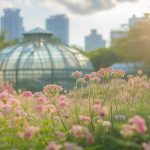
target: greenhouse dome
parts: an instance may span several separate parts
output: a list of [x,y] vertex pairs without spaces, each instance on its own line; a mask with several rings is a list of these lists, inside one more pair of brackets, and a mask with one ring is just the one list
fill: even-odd
[[71,73],[77,70],[79,70],[85,73],[89,73],[89,72],[93,71],[93,67],[89,59],[82,54],[77,50],[71,47],[64,45],[57,40],[53,34],[40,28],[37,28],[33,30],[24,34],[23,38],[14,46],[3,49],[0,53],[0,75],[1,81],[6,82],[13,84],[16,89],[30,90],[37,91],[42,89],[44,85],[49,84],[58,84],[66,88],[70,88],[73,87],[73,80],[71,76]]

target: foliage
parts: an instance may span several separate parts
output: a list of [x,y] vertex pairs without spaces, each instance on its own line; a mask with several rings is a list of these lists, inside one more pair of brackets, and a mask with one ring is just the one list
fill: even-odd
[[150,64],[150,58],[149,60],[150,50],[150,27],[149,29],[150,23],[150,18],[149,16],[145,16],[139,21],[128,31],[126,33],[127,36],[122,37],[124,38],[119,38],[115,40],[113,46],[114,44],[114,49],[116,49],[118,55],[123,59],[130,62],[132,61],[139,62],[145,62],[146,64]]
[[82,72],[77,71],[72,74],[76,81],[75,89],[69,92],[63,91],[63,87],[56,85],[47,85],[42,92],[34,93],[30,91],[25,91],[18,93],[14,91],[10,93],[10,91],[5,88],[0,94],[0,149],[13,149],[24,150],[29,149],[36,150],[40,150],[44,149],[49,150],[96,150],[146,150],[150,149],[150,144],[148,143],[150,140],[150,111],[149,107],[150,101],[150,81],[140,70],[136,76],[128,76],[128,80],[124,80],[123,78],[125,74],[122,70],[114,70],[111,68],[102,68],[98,71],[84,76]]
[[12,41],[6,41],[6,33],[4,32],[2,32],[0,36],[0,50],[1,50],[6,47],[11,46],[15,44],[16,44],[16,40]]
[[89,57],[91,60],[96,70],[97,70],[102,67],[108,67],[115,63],[119,62],[120,60],[115,51],[113,50],[115,49],[109,48],[100,48],[102,49],[98,49],[94,51],[87,53],[84,54]]

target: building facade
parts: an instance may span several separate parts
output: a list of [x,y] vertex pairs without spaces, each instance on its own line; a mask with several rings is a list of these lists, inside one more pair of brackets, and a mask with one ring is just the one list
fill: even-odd
[[111,41],[111,45],[113,45],[115,41],[116,40],[120,38],[126,37],[127,35],[126,31],[122,30],[112,30],[110,34]]
[[20,14],[19,16],[20,10],[18,9],[12,9],[8,8],[10,9],[4,9],[4,15],[1,19],[1,30],[2,32],[6,32],[7,36],[6,39],[9,40],[13,40],[17,39],[21,37],[24,31],[23,24],[23,20],[20,16]]
[[59,38],[61,42],[67,45],[69,44],[69,19],[64,15],[57,15],[53,16],[50,16],[46,21],[46,29],[51,32],[58,38]]
[[94,29],[95,30],[91,30],[91,32],[89,36],[85,37],[85,47],[86,51],[90,51],[100,48],[105,48],[105,45],[106,43],[102,36],[103,35],[98,34],[96,30]]
[[120,29],[116,30],[112,30],[110,34],[111,41],[111,45],[113,45],[113,43],[114,43],[116,39],[122,38],[127,36],[127,31],[131,29],[139,22],[145,19],[146,19],[150,18],[150,14],[149,13],[145,13],[143,17],[138,17],[135,15],[134,15],[130,18],[129,19],[128,24],[126,24],[126,28],[122,25]]
[[37,28],[25,33],[21,40],[16,41],[16,45],[8,48],[8,47],[0,51],[0,81],[3,81],[5,83],[12,83],[16,89],[20,89],[36,91],[41,91],[45,85],[52,84],[57,84],[62,86],[63,88],[68,89],[73,88],[75,84],[75,80],[71,77],[71,73],[77,70],[82,71],[85,75],[91,73],[94,69],[92,64],[89,58],[85,56],[80,52],[76,49],[65,45],[59,42],[54,41],[53,38],[55,38],[52,33],[40,28]]
[[137,22],[141,20],[141,18],[135,16],[137,15],[133,15],[129,20],[129,28],[131,28],[137,23],[139,23]]

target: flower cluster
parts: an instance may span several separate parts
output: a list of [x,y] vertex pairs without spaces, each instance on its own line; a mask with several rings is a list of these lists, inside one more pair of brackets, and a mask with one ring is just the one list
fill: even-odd
[[105,106],[101,106],[100,102],[95,102],[92,107],[93,111],[94,112],[99,116],[103,118],[109,114],[109,111],[107,107]]
[[49,142],[46,148],[46,150],[60,150],[62,147],[63,146],[59,144],[55,144],[57,143],[50,141],[52,142]]
[[123,78],[125,76],[125,72],[122,70],[117,70],[110,67],[106,68],[102,68],[97,72],[99,76],[101,76],[103,78],[108,79],[112,77],[115,78]]
[[62,109],[63,107],[63,109],[67,108],[69,104],[68,103],[67,99],[65,95],[61,95],[59,98],[59,103]]
[[92,135],[87,127],[78,125],[73,125],[72,128],[72,133],[74,137],[79,138],[83,138],[84,139],[85,138],[88,144],[92,144],[93,142],[93,135]]
[[150,142],[146,143],[143,143],[143,146],[144,150],[150,150]]
[[52,85],[48,85],[44,87],[44,94],[48,97],[53,97],[60,93],[63,89],[61,86],[54,84]]
[[72,77],[76,79],[80,78],[83,74],[83,73],[79,71],[76,71],[72,73]]
[[79,117],[81,121],[86,122],[84,123],[89,123],[91,119],[89,115],[80,115],[80,117]]
[[138,116],[134,116],[134,117],[129,119],[128,122],[128,124],[125,124],[123,127],[123,128],[120,133],[121,133],[122,136],[127,137],[131,137],[134,133],[135,132],[140,133],[141,134],[146,132],[147,131],[147,127],[145,123],[145,121],[142,117]]
[[[149,94],[150,86],[150,81],[148,77],[144,76],[140,70],[136,76],[128,76],[128,79],[122,79],[124,72],[120,70],[115,70],[111,68],[103,68],[98,71],[90,73],[85,75],[79,71],[73,73],[72,75],[76,80],[76,86],[77,90],[71,89],[64,92],[62,87],[58,85],[52,84],[45,86],[43,91],[34,93],[30,91],[11,92],[5,89],[0,92],[0,142],[1,140],[0,149],[30,149],[63,150],[72,150],[95,149],[101,150],[102,149],[109,149],[110,145],[114,145],[115,150],[120,149],[137,149],[150,150],[149,135],[150,112],[149,108],[150,92]],[[115,140],[107,140],[111,138]]]
[[26,125],[24,126],[24,130],[25,131],[21,132],[18,133],[19,137],[23,138],[27,138],[32,139],[34,135],[38,132],[39,132],[40,128],[39,130],[39,127],[32,126]]

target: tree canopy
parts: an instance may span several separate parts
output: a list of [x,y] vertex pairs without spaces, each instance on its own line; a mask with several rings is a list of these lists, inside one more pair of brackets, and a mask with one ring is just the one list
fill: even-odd
[[94,51],[86,53],[85,55],[89,57],[91,60],[96,70],[97,70],[102,67],[108,67],[115,63],[119,62],[119,58],[114,50],[115,49],[109,48],[100,48],[102,49],[98,49]]
[[6,33],[4,32],[3,31],[0,35],[0,50],[1,50],[6,47],[9,46],[14,45],[16,42],[16,40],[10,41],[6,41]]
[[150,57],[149,59],[150,53],[150,18],[149,16],[145,16],[133,26],[130,30],[126,32],[126,36],[118,39],[114,42],[113,46],[116,51],[116,52],[123,60],[133,62],[143,62],[146,64],[150,64]]

